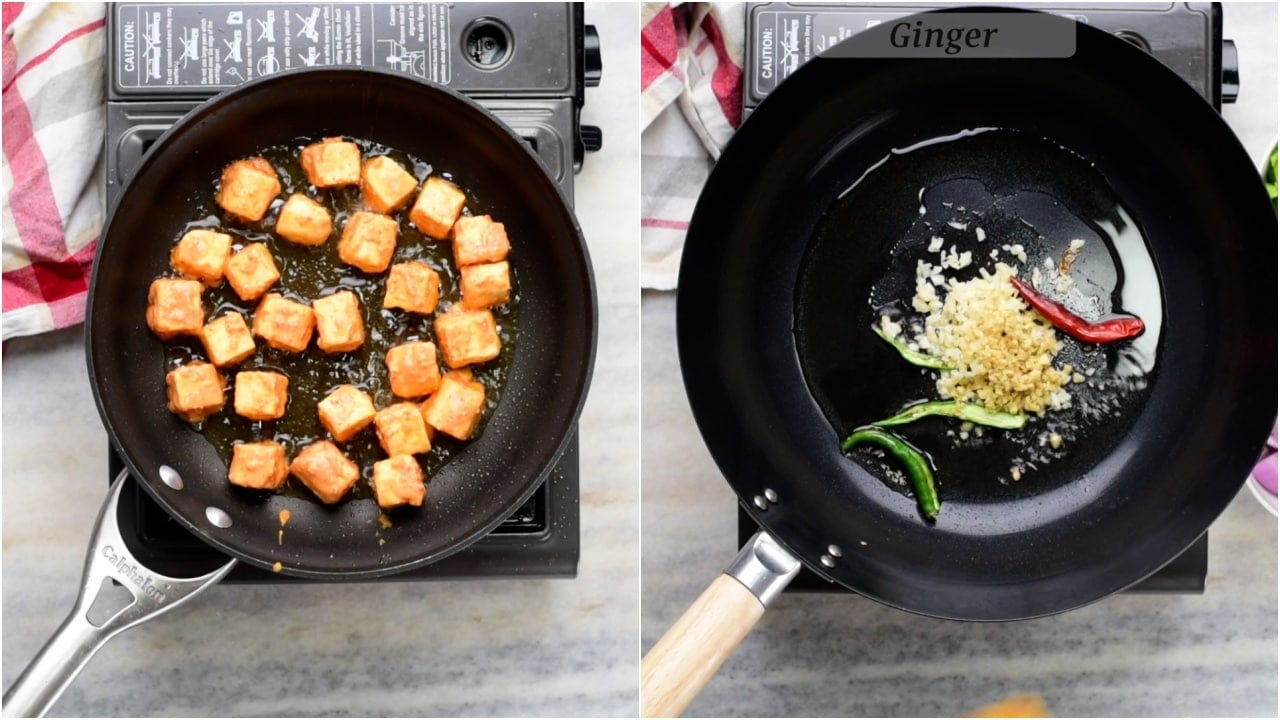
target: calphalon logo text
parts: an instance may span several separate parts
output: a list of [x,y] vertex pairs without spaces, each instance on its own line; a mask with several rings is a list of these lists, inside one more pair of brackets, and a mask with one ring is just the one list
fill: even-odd
[[108,545],[103,548],[103,556],[115,567],[139,588],[146,595],[159,601],[164,601],[165,595],[154,584],[154,580],[150,575],[140,571],[136,565],[130,564],[128,556],[122,553],[118,555],[114,548]]

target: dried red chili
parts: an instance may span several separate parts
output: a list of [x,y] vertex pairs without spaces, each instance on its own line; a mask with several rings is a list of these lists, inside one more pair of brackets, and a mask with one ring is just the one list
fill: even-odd
[[1079,341],[1094,344],[1104,344],[1138,337],[1145,329],[1145,325],[1141,319],[1135,316],[1119,316],[1092,323],[1076,315],[1062,305],[1040,294],[1028,284],[1015,276],[1011,278],[1012,283],[1026,302],[1056,327]]

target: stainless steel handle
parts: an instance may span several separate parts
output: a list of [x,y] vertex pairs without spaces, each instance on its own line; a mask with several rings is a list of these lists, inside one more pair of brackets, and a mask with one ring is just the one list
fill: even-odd
[[[120,533],[117,512],[120,492],[128,477],[127,470],[117,476],[97,519],[86,560],[79,594],[72,612],[3,697],[3,717],[38,717],[44,715],[101,646],[117,634],[179,606],[220,581],[237,564],[234,559],[210,573],[194,578],[172,578],[152,571],[133,558]],[[100,624],[95,625],[88,617],[106,579],[112,579],[127,589],[134,598],[131,603]]]
[[801,569],[801,563],[778,543],[776,539],[766,532],[760,530],[746,544],[725,572],[746,586],[759,600],[767,608]]

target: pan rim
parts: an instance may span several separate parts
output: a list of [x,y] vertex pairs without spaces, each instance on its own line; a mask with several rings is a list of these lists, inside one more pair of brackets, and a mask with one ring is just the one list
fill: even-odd
[[581,339],[582,361],[572,387],[574,400],[564,417],[564,426],[557,429],[556,442],[543,444],[550,447],[540,471],[509,502],[497,507],[470,531],[454,539],[440,551],[401,562],[337,570],[284,565],[279,573],[302,578],[328,580],[355,580],[390,575],[432,564],[461,551],[493,531],[545,483],[576,434],[593,375],[598,344],[599,309],[594,269],[581,225],[563,189],[550,176],[545,165],[522,137],[478,102],[449,87],[381,69],[336,66],[283,71],[246,82],[199,103],[159,136],[120,191],[116,204],[109,210],[94,257],[86,303],[84,338],[86,364],[94,401],[110,442],[132,475],[158,504],[187,531],[222,552],[259,568],[274,570],[274,563],[245,551],[204,530],[190,518],[176,510],[160,490],[159,468],[146,472],[121,441],[116,423],[102,396],[101,383],[105,380],[95,359],[97,349],[93,321],[103,247],[131,187],[144,175],[173,137],[190,130],[226,104],[278,84],[287,83],[300,76],[368,79],[394,84],[411,91],[429,94],[438,93],[468,109],[523,153],[523,159],[537,169],[537,183],[559,200],[556,213],[573,236],[570,250],[581,257],[581,276],[576,280],[585,303],[584,335]]

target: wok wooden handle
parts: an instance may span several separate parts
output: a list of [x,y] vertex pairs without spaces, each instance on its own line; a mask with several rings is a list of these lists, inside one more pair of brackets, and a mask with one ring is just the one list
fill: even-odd
[[769,534],[762,531],[749,540],[729,568],[712,583],[642,660],[641,687],[641,708],[643,717],[672,717],[681,714],[760,619],[765,609],[794,577],[800,568],[800,562]]
[[641,683],[641,708],[643,717],[676,717],[682,713],[755,625],[764,612],[764,606],[756,596],[739,581],[727,574],[721,574],[664,635],[642,660]]

